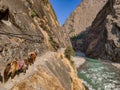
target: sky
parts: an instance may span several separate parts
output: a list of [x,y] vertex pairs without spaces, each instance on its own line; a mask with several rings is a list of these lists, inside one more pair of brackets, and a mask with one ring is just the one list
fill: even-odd
[[56,14],[58,20],[61,26],[65,23],[66,20],[70,15],[76,8],[79,4],[80,4],[81,0],[50,0],[50,4],[51,3],[54,10]]

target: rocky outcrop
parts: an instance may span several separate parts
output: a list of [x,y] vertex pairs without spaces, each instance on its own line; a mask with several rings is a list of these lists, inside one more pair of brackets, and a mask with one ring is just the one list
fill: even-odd
[[[57,50],[57,48],[64,47],[66,42],[63,40],[65,40],[62,35],[63,32],[60,30],[58,21],[54,12],[51,5],[50,6],[49,0],[17,0],[19,1],[13,0],[0,0],[0,61],[2,65],[1,66],[5,64],[2,64],[8,62],[16,58],[22,59],[27,56],[28,52],[33,51],[37,51],[38,54],[40,54],[47,50]],[[69,40],[68,42],[70,43]]]
[[39,64],[38,65],[36,68],[37,71],[40,71],[34,73],[29,77],[25,79],[21,82],[15,85],[11,90],[85,90],[84,86],[81,81],[76,75],[76,73],[68,60],[64,57],[62,53],[59,52],[54,54],[53,52],[51,56],[50,53],[51,55],[50,51],[48,54],[47,52],[47,57],[49,56],[52,58],[46,58],[46,55],[44,55],[44,59],[37,58],[37,60],[35,64]]
[[79,5],[67,20],[63,26],[63,28],[62,26],[63,31],[68,33],[70,37],[76,35],[80,34],[81,32],[86,30],[90,27],[92,22],[95,18],[97,14],[102,8],[105,4],[107,0],[82,0],[81,4]]
[[85,45],[86,53],[89,57],[106,59],[108,60],[112,60],[116,62],[120,62],[120,1],[118,0],[109,0],[103,8],[98,14],[94,21],[93,22],[91,27],[89,31],[88,32],[84,45]]

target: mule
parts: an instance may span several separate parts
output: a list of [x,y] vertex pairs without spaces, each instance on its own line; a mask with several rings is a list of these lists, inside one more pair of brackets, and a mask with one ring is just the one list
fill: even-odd
[[11,78],[12,80],[16,74],[20,75],[18,74],[22,72],[26,73],[26,71],[28,68],[28,66],[29,64],[27,59],[25,59],[20,61],[16,60],[15,60],[10,63],[8,63],[4,71],[4,82],[6,82],[9,78],[10,76]]
[[11,68],[11,63],[8,63],[4,71],[4,82],[6,82],[8,80],[10,72],[9,74],[9,72]]
[[28,59],[30,63],[30,66],[32,63],[33,65],[36,59],[37,53],[35,52],[31,52],[27,55],[29,55]]

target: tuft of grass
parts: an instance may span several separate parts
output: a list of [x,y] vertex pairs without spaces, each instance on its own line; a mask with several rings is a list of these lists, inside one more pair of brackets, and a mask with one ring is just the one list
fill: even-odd
[[55,44],[55,43],[52,37],[50,37],[49,40],[50,43],[54,48]]
[[53,47],[56,51],[58,47],[56,42],[54,41],[52,37],[51,38],[50,36],[49,41],[52,47]]
[[87,32],[88,31],[86,31],[82,32],[82,33],[77,35],[77,34],[71,37],[72,40],[83,39],[85,39]]
[[36,13],[33,9],[31,12],[31,17],[33,18],[38,15]]
[[49,39],[49,41],[51,45],[54,49],[55,50],[57,50],[59,47],[59,43],[55,42],[53,38],[53,37],[50,36]]

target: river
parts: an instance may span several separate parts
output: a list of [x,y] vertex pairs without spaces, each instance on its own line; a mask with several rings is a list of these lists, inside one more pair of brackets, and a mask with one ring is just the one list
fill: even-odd
[[78,70],[78,75],[89,88],[89,90],[120,90],[120,70],[116,68],[109,63],[108,63],[98,60],[87,58],[86,59],[86,63],[79,69]]

